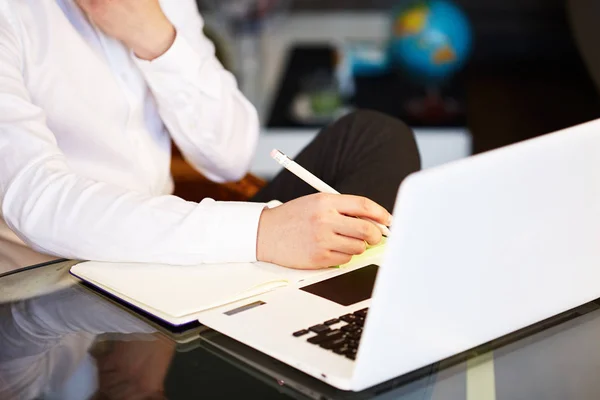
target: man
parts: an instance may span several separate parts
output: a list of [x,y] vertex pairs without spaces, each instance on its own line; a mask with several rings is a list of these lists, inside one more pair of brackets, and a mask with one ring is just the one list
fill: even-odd
[[[355,113],[326,128],[297,158],[298,162],[340,191],[357,195],[315,195],[307,185],[284,171],[249,203],[218,202],[208,199],[196,204],[170,195],[173,186],[169,172],[170,140],[171,136],[191,164],[214,181],[238,180],[245,174],[253,154],[259,127],[256,111],[238,90],[234,79],[216,60],[212,44],[202,35],[202,21],[193,0],[43,0],[20,1],[0,0],[0,200],[3,220],[0,237],[24,243],[42,253],[76,259],[187,264],[223,262],[267,261],[294,268],[319,268],[344,263],[382,238],[374,224],[352,217],[366,217],[387,225],[397,188],[404,177],[419,168],[419,157],[411,131],[402,123],[376,113]],[[266,208],[264,203],[275,198],[285,203],[277,208]]]

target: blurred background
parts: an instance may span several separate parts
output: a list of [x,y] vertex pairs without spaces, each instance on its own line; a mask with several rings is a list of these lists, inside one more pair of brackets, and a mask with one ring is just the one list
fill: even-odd
[[402,119],[415,129],[425,168],[564,128],[600,117],[600,98],[596,78],[600,73],[596,26],[600,23],[600,3],[596,0],[280,0],[198,0],[199,9],[206,22],[205,32],[216,44],[218,56],[226,67],[236,74],[243,91],[259,110],[263,127],[252,173],[267,179],[280,169],[267,155],[274,146],[294,157],[322,127],[355,107],[375,109]]

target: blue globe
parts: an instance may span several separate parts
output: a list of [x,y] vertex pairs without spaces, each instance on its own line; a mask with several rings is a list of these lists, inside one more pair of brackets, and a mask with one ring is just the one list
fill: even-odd
[[448,0],[420,0],[398,8],[394,14],[392,37],[389,48],[389,62],[401,68],[407,73],[426,84],[439,84],[448,79],[464,65],[467,60],[471,50],[472,40],[471,26],[466,16],[458,7]]

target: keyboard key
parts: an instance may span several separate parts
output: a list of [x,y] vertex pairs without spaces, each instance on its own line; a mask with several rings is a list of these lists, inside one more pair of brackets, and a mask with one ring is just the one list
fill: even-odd
[[360,329],[358,326],[352,324],[348,324],[341,327],[340,329],[345,332],[353,332]]
[[360,340],[362,332],[358,332],[357,331],[353,332],[349,332],[347,335],[348,338],[356,341]]
[[332,325],[338,323],[340,320],[338,318],[334,318],[324,322],[324,324],[330,326],[328,325]]
[[352,314],[347,314],[342,316],[339,318],[343,321],[350,323],[356,320],[356,316]]
[[293,333],[294,338],[295,337],[299,337],[309,333],[309,331],[305,329],[298,331]]
[[349,349],[348,347],[344,345],[344,346],[336,348],[333,349],[333,352],[337,353],[335,354],[345,355],[345,354]]
[[338,339],[331,341],[324,342],[319,344],[321,348],[328,349],[333,349],[341,347],[345,347],[344,346],[345,339],[343,337]]
[[339,330],[333,330],[322,334],[319,334],[315,336],[308,339],[306,340],[310,343],[314,344],[318,344],[323,343],[327,341],[331,341],[339,338],[343,336],[343,332]]
[[308,342],[312,344],[317,344],[317,345],[323,342],[331,340],[323,335],[317,335],[307,339],[307,343]]
[[353,313],[355,315],[359,317],[365,318],[367,316],[368,308],[364,308],[364,309],[359,310]]
[[327,325],[321,324],[310,327],[309,330],[311,331],[318,334],[329,331],[330,329]]

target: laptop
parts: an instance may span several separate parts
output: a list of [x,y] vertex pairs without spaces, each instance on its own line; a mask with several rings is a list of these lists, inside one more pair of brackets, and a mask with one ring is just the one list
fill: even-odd
[[200,322],[232,338],[342,390],[360,391],[399,376],[411,373],[586,303],[600,297],[600,119],[588,123],[413,174],[404,181],[399,190],[395,206],[392,231],[383,254],[361,260],[363,264],[326,276],[317,276],[280,289],[200,313]]
[[[207,330],[199,335],[199,340],[191,343],[186,347],[178,346],[178,351],[183,352],[195,351],[199,348],[210,353],[256,379],[293,398],[305,398],[317,400],[362,400],[366,399],[427,400],[432,400],[435,386],[446,379],[446,374],[438,375],[438,370],[447,366],[436,364],[424,371],[417,377],[403,377],[392,380],[360,392],[342,391],[313,378],[299,371],[239,342],[212,330]],[[193,360],[193,356],[189,355],[186,359]]]

